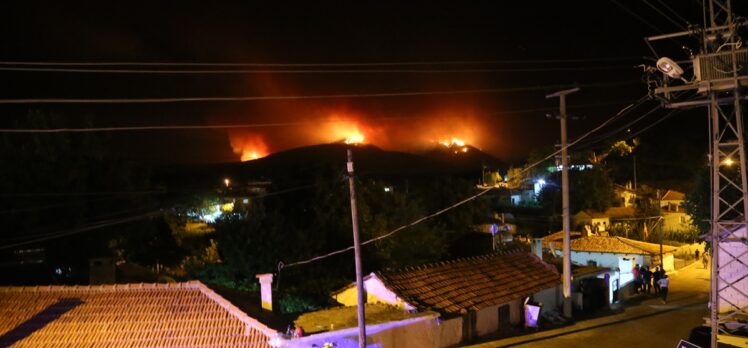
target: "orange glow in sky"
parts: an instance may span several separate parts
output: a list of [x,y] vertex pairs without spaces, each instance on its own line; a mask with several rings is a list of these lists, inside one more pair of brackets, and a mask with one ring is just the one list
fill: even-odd
[[297,123],[293,126],[252,130],[230,131],[230,142],[234,153],[244,161],[265,157],[271,153],[278,152],[297,147],[334,143],[359,144],[370,144],[386,150],[417,153],[431,149],[435,146],[443,146],[461,153],[468,152],[468,144],[477,148],[495,143],[493,134],[489,133],[485,125],[473,110],[459,108],[425,111],[421,114],[409,115],[363,114],[359,111],[344,106],[305,111],[300,121],[289,121]]
[[359,144],[364,143],[365,138],[364,137],[360,132],[356,131],[353,132],[353,133],[348,136],[345,140],[346,145],[347,144]]
[[239,154],[241,162],[258,159],[266,156],[270,153],[268,147],[264,141],[263,138],[258,135],[254,135],[232,134],[230,137],[231,145],[234,153]]

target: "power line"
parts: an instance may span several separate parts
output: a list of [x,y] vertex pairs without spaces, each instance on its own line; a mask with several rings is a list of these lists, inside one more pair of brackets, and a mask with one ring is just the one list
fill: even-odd
[[629,14],[637,19],[644,24],[648,26],[652,29],[659,33],[663,33],[663,31],[658,28],[647,21],[617,1],[615,0],[610,0],[610,1]]
[[155,211],[150,213],[114,220],[106,220],[89,226],[63,231],[47,236],[21,242],[11,244],[1,245],[0,250],[13,248],[59,238],[82,233],[102,228],[114,226],[144,219],[160,214],[160,211]]
[[[440,95],[461,94],[500,93],[559,89],[570,87],[566,86],[533,86],[504,88],[436,91],[367,93],[353,94],[311,95],[265,96],[208,97],[182,97],[160,98],[102,98],[98,99],[86,98],[35,98],[13,99],[0,99],[0,104],[135,104],[158,103],[199,102],[208,102],[231,101],[237,102],[244,101],[285,100],[326,99],[351,98],[367,98]],[[626,81],[624,82],[598,83],[583,85],[585,87],[601,87],[640,83],[640,81]],[[572,87],[579,87],[578,84]]]
[[672,19],[669,15],[663,12],[658,8],[653,5],[646,0],[642,0],[644,3],[661,15],[666,18],[669,22],[673,24],[680,29],[684,31],[688,30],[689,29]]
[[640,130],[635,133],[628,136],[628,139],[630,139],[637,136],[655,126],[669,118],[681,112],[683,110],[679,109],[674,109],[656,121],[652,123],[646,127]]
[[[96,216],[88,217],[91,221],[92,219],[98,220],[98,222],[94,222],[85,225],[90,226],[96,224],[100,224],[104,222],[112,221],[116,217],[137,212],[143,212],[145,209],[142,207],[138,207],[136,208],[132,208],[121,210],[114,212],[110,212],[102,214]],[[44,237],[48,236],[55,235],[65,232],[66,231],[51,231],[49,232],[42,232],[24,235],[19,234],[3,236],[2,242],[8,242],[16,240],[21,240],[31,238]]]
[[[52,129],[38,128],[0,129],[0,133],[72,133],[95,132],[103,132],[165,130],[192,130],[215,129],[232,129],[255,128],[289,127],[296,126],[307,126],[321,122],[301,121],[297,122],[256,123],[246,124],[216,125],[166,125],[144,126],[101,127],[73,128],[50,128]],[[497,115],[504,114],[517,114],[556,110],[556,108],[535,108],[531,109],[519,109],[496,112]],[[605,102],[601,103],[594,103],[577,105],[569,108],[574,109],[612,105],[620,104],[620,102]],[[367,119],[372,121],[381,120],[390,120],[420,118],[427,118],[427,116],[404,116],[400,117],[387,117],[373,118]],[[334,123],[345,122],[339,120],[322,121],[322,123]]]
[[180,74],[184,75],[191,74],[201,74],[205,75],[212,74],[370,74],[381,73],[436,74],[443,73],[447,74],[464,73],[493,73],[570,71],[590,71],[601,70],[632,69],[632,65],[619,65],[617,66],[587,66],[565,67],[523,68],[512,68],[498,69],[494,68],[476,69],[354,69],[323,69],[269,70],[248,69],[238,70],[166,70],[144,69],[102,69],[80,68],[66,68],[4,67],[0,66],[0,71],[19,72],[33,72],[82,73],[127,74],[145,74],[168,75]]
[[647,112],[635,119],[626,124],[623,125],[605,134],[600,135],[595,137],[588,140],[587,144],[582,144],[588,146],[601,140],[606,138],[609,139],[614,135],[622,131],[627,129],[633,125],[639,122],[643,119],[652,114],[657,110],[661,109],[661,105],[658,104],[653,108]]
[[683,17],[676,11],[670,7],[667,3],[662,0],[657,0],[658,4],[659,3],[668,10],[676,17],[680,20],[688,25],[690,22]]
[[146,190],[142,191],[109,191],[87,192],[42,192],[20,193],[0,193],[0,197],[48,197],[71,196],[91,196],[114,195],[137,195],[160,194],[164,194],[168,192],[161,190]]
[[529,59],[507,60],[486,60],[444,61],[411,61],[389,62],[362,62],[356,63],[352,62],[338,63],[249,63],[209,62],[91,62],[37,61],[0,61],[0,65],[13,66],[125,66],[180,67],[354,67],[377,66],[420,66],[425,65],[429,66],[442,65],[486,65],[509,64],[533,64],[566,63],[610,62],[621,61],[637,61],[647,57],[630,56],[632,57],[609,57],[587,58],[555,59]]

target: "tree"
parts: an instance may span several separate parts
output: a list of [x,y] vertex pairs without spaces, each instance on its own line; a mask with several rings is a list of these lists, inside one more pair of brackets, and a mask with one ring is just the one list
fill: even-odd
[[[0,156],[6,165],[0,173],[0,207],[4,220],[4,227],[0,234],[4,244],[14,244],[20,242],[40,241],[23,247],[44,248],[49,274],[52,268],[75,268],[79,277],[69,278],[73,282],[82,283],[88,280],[87,270],[89,258],[112,255],[109,245],[110,239],[128,235],[133,225],[110,225],[109,222],[128,217],[141,216],[146,212],[155,210],[158,199],[150,191],[150,170],[146,167],[115,157],[109,147],[109,138],[99,133],[43,133],[13,134],[5,133],[0,138]],[[37,110],[30,110],[27,115],[15,122],[15,128],[55,128],[91,125],[87,118],[75,125],[64,115]],[[98,227],[86,233],[72,233],[82,228],[94,226]],[[65,238],[57,238],[64,232]]]
[[[615,197],[613,189],[613,183],[609,176],[607,171],[601,166],[596,166],[591,169],[579,170],[573,170],[569,172],[569,200],[571,214],[582,210],[591,209],[598,211],[605,211],[613,204]],[[539,198],[542,207],[549,213],[553,214],[561,211],[561,188],[560,181],[561,173],[557,172],[546,182],[550,182],[541,191]]]

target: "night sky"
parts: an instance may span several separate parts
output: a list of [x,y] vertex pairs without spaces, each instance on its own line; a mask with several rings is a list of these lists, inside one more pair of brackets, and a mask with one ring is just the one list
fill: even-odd
[[[93,126],[206,125],[262,123],[291,123],[283,126],[233,130],[201,130],[117,132],[111,135],[121,157],[145,160],[202,163],[236,161],[248,147],[262,147],[267,152],[338,140],[340,130],[353,124],[374,144],[392,150],[415,151],[440,137],[460,136],[478,147],[505,160],[520,161],[534,148],[551,146],[558,141],[558,122],[545,116],[557,107],[557,99],[546,100],[544,96],[559,86],[581,85],[582,91],[569,97],[569,113],[582,119],[569,125],[571,139],[591,129],[647,92],[638,63],[653,64],[655,55],[642,40],[646,36],[679,31],[684,23],[701,24],[701,7],[698,1],[619,1],[536,2],[480,1],[342,3],[328,2],[208,2],[164,1],[100,3],[34,2],[0,3],[0,60],[7,62],[113,62],[321,64],[429,62],[484,62],[480,63],[396,65],[276,66],[235,67],[262,71],[242,74],[133,74],[0,71],[0,99],[25,98],[126,98],[331,95],[464,90],[503,89],[499,92],[387,97],[148,104],[0,105],[3,125],[8,126],[34,108],[57,115],[63,124],[74,127],[89,118]],[[682,60],[689,56],[680,46],[697,47],[693,38],[655,42],[656,53]],[[694,113],[664,122],[658,127],[705,125],[705,115]],[[669,14],[664,2],[681,16],[663,16],[647,4]],[[277,70],[323,70],[327,72],[281,73]],[[167,69],[176,68],[115,66],[108,68]],[[647,120],[631,127],[635,131],[652,122]],[[179,67],[183,69],[233,69],[225,68]],[[744,8],[736,7],[735,12],[745,16]],[[523,91],[508,91],[520,87],[534,87]]]

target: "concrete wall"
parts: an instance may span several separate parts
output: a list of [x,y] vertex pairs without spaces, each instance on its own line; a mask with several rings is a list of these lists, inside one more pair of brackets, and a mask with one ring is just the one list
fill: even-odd
[[[572,263],[580,265],[587,265],[590,261],[594,261],[600,267],[608,267],[614,270],[620,266],[620,259],[625,258],[636,260],[633,262],[641,265],[649,265],[650,259],[644,255],[634,254],[620,254],[610,253],[588,252],[572,251],[571,254]],[[563,256],[562,251],[557,249],[555,253],[559,256]],[[621,269],[621,273],[631,272],[631,267],[627,270]]]
[[556,287],[543,290],[535,294],[533,298],[535,302],[540,302],[544,305],[542,310],[546,310],[556,308],[562,303],[559,298],[560,290],[560,285]]
[[476,332],[477,336],[483,336],[494,332],[499,328],[498,307],[500,306],[491,306],[481,310],[476,313],[477,317],[476,322]]
[[[441,323],[435,315],[376,325],[367,325],[367,348],[382,348],[386,347],[401,348],[420,348],[447,347],[457,345],[461,336],[461,320],[452,320]],[[270,346],[288,348],[307,348],[315,345],[321,348],[326,342],[334,343],[337,348],[358,348],[358,327],[312,335],[299,338],[283,339],[275,339]]]

